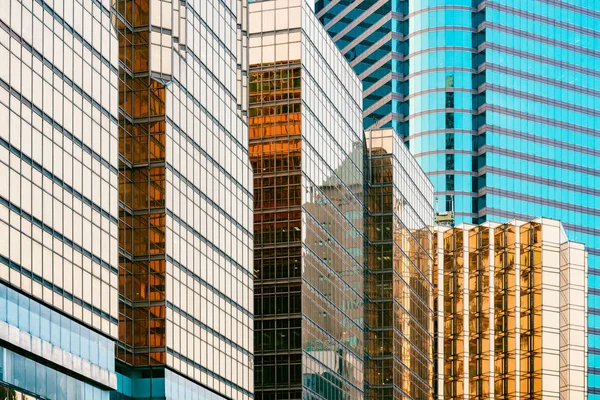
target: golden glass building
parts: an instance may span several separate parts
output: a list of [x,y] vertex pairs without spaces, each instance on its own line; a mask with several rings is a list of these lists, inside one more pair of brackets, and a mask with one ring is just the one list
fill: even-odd
[[530,222],[514,221],[502,224],[488,222],[478,226],[462,224],[454,228],[436,227],[435,299],[437,318],[436,354],[437,372],[436,389],[439,400],[461,399],[587,399],[587,254],[582,244],[569,242],[560,221],[539,218]]
[[212,398],[249,399],[253,397],[253,343],[252,172],[248,156],[247,98],[247,4],[245,0],[188,1],[170,0],[112,0],[112,19],[119,41],[119,330],[117,353],[118,390],[120,398],[151,398],[184,399]]
[[108,400],[117,383],[115,368],[115,342],[118,337],[118,156],[118,38],[110,23],[110,2],[74,0],[65,2],[3,0],[0,4],[0,163],[0,399]]
[[367,188],[367,240],[365,298],[365,375],[366,398],[370,400],[399,399],[431,399],[433,395],[433,287],[432,282],[433,260],[432,232],[430,228],[433,223],[433,188],[430,182],[399,136],[391,129],[366,131],[368,184]]
[[255,368],[255,398],[262,400],[299,399],[347,400],[363,398],[363,362],[364,198],[363,181],[364,145],[361,125],[360,86],[357,78],[313,14],[312,7],[304,0],[255,1],[249,4],[250,48],[250,156],[254,170]]

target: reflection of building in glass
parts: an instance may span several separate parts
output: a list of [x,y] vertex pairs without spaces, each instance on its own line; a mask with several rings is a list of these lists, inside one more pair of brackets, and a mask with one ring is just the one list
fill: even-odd
[[247,153],[246,89],[244,45],[247,39],[246,1],[182,2],[175,0],[113,0],[112,18],[119,37],[119,136],[120,298],[119,343],[117,349],[120,395],[126,398],[184,398],[186,390],[206,396],[246,399],[253,396],[252,351],[252,293],[251,170]]
[[[600,45],[597,28],[600,24],[600,7],[597,1],[502,0],[365,0],[359,1],[317,0],[315,5],[319,19],[358,75],[363,85],[364,129],[391,127],[404,139],[434,185],[437,211],[444,212],[452,205],[456,223],[506,222],[511,219],[528,220],[540,216],[560,220],[571,239],[585,244],[588,248],[591,273],[589,303],[592,315],[600,315],[600,259],[600,138],[600,73]],[[600,317],[590,319],[590,396],[600,400]]]
[[117,385],[115,370],[115,341],[118,336],[118,161],[116,151],[118,144],[118,42],[116,33],[110,24],[109,2],[71,2],[63,7],[63,2],[11,1],[0,4],[0,56],[3,64],[0,68],[0,151],[0,399],[109,399],[110,393]]
[[363,136],[361,127],[360,90],[358,80],[321,27],[308,4],[301,0],[251,2],[250,9],[250,156],[254,170],[255,306],[255,383],[257,399],[363,399],[363,209]]
[[318,0],[316,4],[317,16],[360,78],[363,86],[364,129],[392,128],[403,138],[410,140],[410,149],[433,183],[438,198],[437,211],[445,211],[454,203],[457,220],[471,222],[477,211],[473,209],[473,166],[477,161],[477,155],[473,148],[473,98],[476,93],[473,89],[476,72],[473,68],[473,31],[477,20],[472,0],[436,1],[427,0],[393,1],[364,0],[359,3],[335,0]]
[[367,200],[368,217],[367,230],[368,242],[366,260],[367,269],[365,294],[366,310],[365,315],[366,335],[365,340],[366,398],[374,400],[398,398],[429,399],[433,397],[433,338],[432,233],[429,228],[433,223],[433,189],[429,181],[399,137],[392,129],[366,131],[367,150],[369,154],[367,169],[370,173]]
[[529,223],[513,221],[502,225],[490,222],[477,226],[462,224],[455,228],[438,228],[436,237],[437,255],[435,267],[436,282],[437,338],[437,392],[440,399],[488,398],[507,399],[587,399],[587,282],[587,255],[582,244],[569,242],[561,224],[555,220],[537,219]]

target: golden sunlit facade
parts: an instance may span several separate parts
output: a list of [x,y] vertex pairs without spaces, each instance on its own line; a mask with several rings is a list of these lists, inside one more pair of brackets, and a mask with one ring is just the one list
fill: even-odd
[[250,157],[254,172],[254,208],[255,328],[256,380],[257,398],[263,398],[262,389],[278,389],[272,395],[278,399],[301,399],[301,325],[301,256],[302,250],[301,157],[300,70],[299,60],[277,66],[266,66],[250,69]]
[[361,129],[360,88],[358,80],[319,24],[309,4],[303,0],[252,1],[249,6],[250,22],[249,113],[250,157],[254,171],[255,377],[255,398],[262,400],[306,399],[339,400],[363,399],[363,264],[364,235],[363,172],[364,148]]
[[365,303],[365,368],[366,398],[370,400],[415,399],[431,399],[433,395],[433,295],[432,275],[433,261],[432,232],[429,227],[433,224],[432,187],[426,176],[418,166],[399,136],[391,129],[366,131],[369,179],[367,202],[368,211]]
[[60,400],[83,399],[109,400],[119,381],[115,366],[115,343],[119,337],[118,263],[118,119],[119,43],[116,30],[111,24],[110,1],[31,1],[3,0],[0,7],[0,143],[0,399],[47,399]]
[[253,319],[252,228],[252,173],[248,156],[247,100],[247,1],[220,0],[205,3],[171,0],[112,0],[112,18],[119,40],[119,340],[117,351],[120,398],[180,398],[187,391],[209,398],[249,399],[253,397],[253,365],[252,332]]
[[166,361],[165,318],[165,173],[165,85],[150,76],[150,0],[118,0],[113,3],[116,10],[113,19],[118,29],[120,65],[119,164],[120,266],[119,270],[120,298],[119,344],[117,348],[117,359],[133,366],[164,365]]
[[587,254],[582,244],[568,241],[561,224],[557,220],[539,219],[530,222],[513,221],[505,224],[487,223],[477,226],[462,224],[454,228],[438,227],[436,237],[437,256],[435,264],[436,286],[435,298],[438,330],[436,339],[437,377],[436,386],[438,398],[446,400],[453,399],[586,399],[587,345],[587,310],[586,301]]

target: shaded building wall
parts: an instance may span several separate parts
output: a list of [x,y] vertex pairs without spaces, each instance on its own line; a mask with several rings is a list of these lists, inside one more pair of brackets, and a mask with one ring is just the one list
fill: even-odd
[[389,129],[368,131],[366,137],[368,156],[369,183],[367,194],[367,269],[365,293],[366,357],[365,375],[366,397],[370,399],[427,399],[433,397],[433,299],[432,270],[433,260],[432,233],[429,227],[433,219],[432,188],[426,177],[394,131]]

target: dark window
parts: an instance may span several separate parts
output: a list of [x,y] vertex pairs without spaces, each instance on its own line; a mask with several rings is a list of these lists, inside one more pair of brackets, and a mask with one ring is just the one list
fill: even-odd
[[454,170],[455,166],[454,159],[454,154],[446,154],[446,170]]
[[452,149],[456,148],[454,146],[455,137],[454,133],[446,133],[446,149]]
[[284,314],[288,314],[289,310],[289,298],[287,293],[283,294],[277,295],[276,310],[276,314],[280,315]]
[[[300,384],[301,380],[301,364],[299,363],[297,364],[292,364],[290,367],[290,384]],[[298,394],[292,398],[300,398],[298,393]]]
[[454,117],[454,113],[446,113],[446,128],[449,129],[454,129],[455,125]]
[[453,175],[446,175],[446,190],[449,191],[454,191],[455,185],[455,176]]
[[454,92],[446,92],[446,108],[454,108],[455,104],[454,99]]
[[453,198],[454,197],[450,195],[446,195],[446,210],[451,211],[449,210],[454,210]]
[[479,210],[478,205],[479,203],[478,198],[473,198],[472,201],[472,211],[473,213],[477,213]]
[[289,385],[289,369],[288,364],[283,364],[285,365],[277,365],[277,385],[280,386],[285,386]]
[[270,387],[274,386],[275,382],[275,365],[266,365],[263,367],[262,382],[264,387]]
[[300,328],[290,329],[290,349],[300,349],[301,347],[301,330]]
[[273,330],[267,330],[263,331],[263,339],[262,343],[263,351],[267,352],[271,352],[275,350],[275,337],[274,339],[275,331]]

